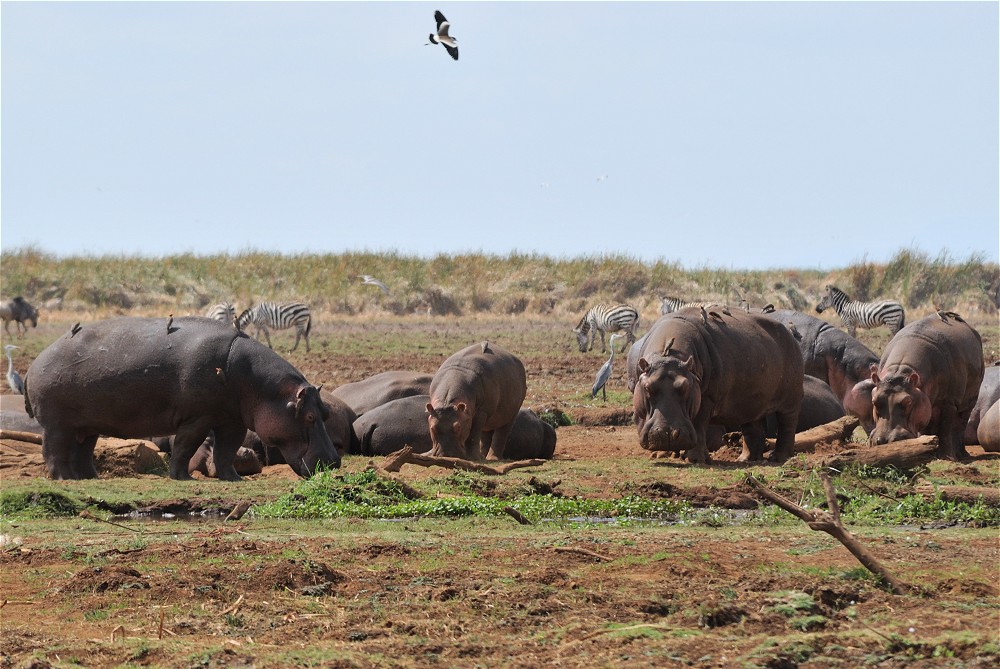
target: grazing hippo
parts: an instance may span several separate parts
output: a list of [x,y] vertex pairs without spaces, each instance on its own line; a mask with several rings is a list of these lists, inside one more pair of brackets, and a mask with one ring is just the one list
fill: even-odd
[[28,415],[25,409],[24,397],[19,395],[0,395],[0,428],[4,429],[41,435],[42,429],[38,421]]
[[633,394],[636,424],[641,447],[648,450],[681,452],[691,462],[708,462],[707,435],[710,424],[742,426],[748,449],[740,456],[741,461],[762,458],[766,445],[762,418],[772,412],[777,414],[777,439],[772,459],[780,461],[791,457],[803,394],[803,363],[795,340],[787,327],[763,316],[739,311],[710,311],[702,307],[687,307],[660,318],[632,349],[641,348],[633,367],[629,366],[629,374],[636,378]]
[[507,439],[526,394],[526,374],[522,362],[515,356],[497,346],[484,342],[460,350],[444,361],[434,376],[430,388],[430,400],[426,405],[428,424],[433,445],[431,455],[480,460],[485,454],[488,458],[504,459]]
[[1000,400],[992,404],[987,411],[983,414],[979,423],[977,434],[979,444],[986,452],[1000,452]]
[[93,451],[99,435],[127,438],[145,436],[175,435],[170,457],[170,477],[188,480],[188,462],[211,431],[215,433],[214,457],[219,479],[240,480],[232,462],[248,428],[256,431],[266,443],[279,447],[295,472],[307,477],[320,465],[338,467],[341,459],[322,424],[326,411],[317,389],[308,383],[299,371],[273,351],[223,323],[195,316],[172,319],[127,317],[75,327],[42,352],[27,370],[25,406],[43,427],[43,455],[52,479],[96,478]]
[[[376,408],[357,419],[354,424],[354,431],[360,444],[360,455],[388,455],[408,445],[417,453],[429,451],[433,446],[427,426],[427,416],[426,405],[431,398],[426,395],[396,399]],[[529,410],[522,407],[518,413],[506,445],[505,458],[510,460],[536,458],[552,458],[556,443],[556,430]]]
[[872,367],[871,380],[874,385],[872,396],[876,426],[869,436],[870,443],[879,445],[927,434],[935,435],[939,438],[938,457],[954,460],[968,458],[964,445],[964,430],[976,401],[984,374],[983,352],[980,334],[959,316],[950,312],[938,312],[904,327],[888,343],[877,368]]
[[[188,473],[192,474],[196,471],[210,478],[218,478],[218,472],[214,460],[213,438],[211,435],[197,450],[190,460],[188,466]],[[237,451],[233,464],[236,472],[242,476],[257,474],[262,471],[262,464],[257,454],[252,449],[242,446]]]
[[405,397],[428,394],[433,375],[427,373],[400,370],[383,372],[359,381],[342,385],[332,391],[333,396],[346,403],[360,417],[369,411],[390,401]]
[[[338,453],[360,453],[360,445],[352,427],[353,423],[358,417],[352,408],[329,392],[323,389],[320,394],[322,402],[328,413],[323,422],[332,443]],[[285,460],[280,450],[270,446],[265,446],[258,435],[254,431],[249,431],[243,443],[244,447],[249,448],[256,452],[264,465],[284,464]]]
[[805,374],[823,380],[840,400],[841,405],[846,413],[858,417],[864,430],[869,433],[874,427],[871,398],[870,366],[878,363],[878,356],[855,338],[822,320],[801,312],[789,310],[775,310],[764,315],[784,324],[793,332],[803,358]]
[[975,405],[970,415],[964,434],[964,442],[966,445],[981,444],[978,434],[982,418],[993,404],[1000,399],[1000,362],[995,362],[992,366],[986,367]]

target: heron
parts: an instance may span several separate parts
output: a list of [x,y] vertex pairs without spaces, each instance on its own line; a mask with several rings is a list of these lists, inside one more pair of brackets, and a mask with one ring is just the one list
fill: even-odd
[[612,375],[613,361],[616,353],[615,344],[616,338],[620,338],[626,336],[621,334],[611,334],[610,343],[611,355],[598,372],[595,378],[595,382],[592,388],[591,400],[595,398],[599,390],[603,393],[603,400],[607,400],[605,385]]
[[437,23],[437,32],[429,35],[430,44],[442,44],[453,59],[457,61],[459,57],[457,43],[457,39],[449,35],[450,24],[440,11],[435,11],[435,19]]
[[358,275],[357,279],[358,278],[362,279],[362,285],[373,285],[378,287],[383,293],[388,295],[389,291],[385,284],[374,277],[370,275],[364,274],[366,275]]
[[24,395],[24,387],[23,380],[13,366],[11,350],[20,348],[17,346],[9,344],[4,347],[9,362],[8,370],[6,378],[9,386],[14,392],[20,395]]

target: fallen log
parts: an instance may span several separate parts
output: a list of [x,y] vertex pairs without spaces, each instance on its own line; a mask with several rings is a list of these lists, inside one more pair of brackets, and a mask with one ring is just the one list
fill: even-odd
[[812,428],[796,434],[793,449],[795,453],[813,452],[818,444],[824,443],[848,442],[855,430],[860,424],[860,420],[854,416],[846,415],[829,423]]
[[914,492],[923,496],[930,501],[939,496],[946,501],[953,502],[961,502],[975,505],[980,499],[986,504],[993,506],[1000,506],[1000,489],[983,487],[951,486],[934,486],[930,484],[922,484],[915,487]]
[[751,475],[747,475],[746,482],[764,498],[806,522],[810,529],[827,533],[834,537],[852,553],[864,567],[883,580],[890,588],[892,593],[899,595],[906,594],[911,587],[900,581],[883,566],[866,547],[843,526],[840,519],[840,509],[833,483],[825,472],[820,474],[827,500],[829,511],[817,510],[809,511],[766,487]]
[[42,445],[42,436],[34,433],[14,430],[0,429],[0,439],[9,439]]
[[475,472],[491,475],[502,475],[514,469],[544,465],[547,461],[543,459],[536,459],[516,461],[492,466],[459,458],[435,456],[424,454],[413,453],[412,448],[407,446],[401,450],[387,456],[380,467],[381,470],[388,472],[398,472],[404,464],[412,464],[425,467],[436,466],[452,469]]
[[928,463],[936,457],[938,446],[938,438],[932,434],[876,446],[867,446],[846,450],[838,454],[822,456],[810,465],[839,470],[851,465],[894,466],[900,469],[911,469]]
[[375,465],[374,461],[369,461],[367,469],[374,471],[380,477],[391,481],[399,485],[404,495],[407,499],[414,500],[424,498],[424,494],[420,491],[406,483],[403,479],[395,475],[391,472]]

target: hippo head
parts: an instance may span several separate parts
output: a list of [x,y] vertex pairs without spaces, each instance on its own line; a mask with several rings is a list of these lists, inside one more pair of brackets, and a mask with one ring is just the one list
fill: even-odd
[[633,394],[640,445],[646,450],[678,452],[696,448],[699,442],[698,434],[693,422],[701,407],[701,382],[696,372],[693,357],[682,360],[672,354],[668,356],[657,358],[650,362],[645,358],[638,360],[638,369],[641,373]]
[[869,434],[869,443],[879,445],[919,436],[930,421],[932,409],[930,400],[921,387],[921,380],[918,372],[912,372],[908,375],[894,375],[880,379],[878,370],[873,364],[871,379],[873,384],[872,395],[873,416],[876,424]]
[[430,454],[435,456],[464,458],[475,457],[476,453],[467,453],[465,443],[469,436],[471,429],[472,416],[465,402],[459,402],[453,405],[449,404],[436,408],[430,402],[426,406],[430,434],[433,446]]
[[863,379],[854,385],[848,392],[842,402],[846,412],[859,418],[862,427],[868,435],[873,431],[875,424],[872,397],[872,391],[876,387],[871,379]]
[[329,417],[329,410],[322,402],[317,388],[307,384],[299,386],[280,403],[269,403],[258,408],[254,422],[254,429],[264,444],[278,448],[285,460],[299,476],[307,477],[314,473],[319,465],[330,466],[336,468],[340,467],[341,457],[332,443],[323,422]]

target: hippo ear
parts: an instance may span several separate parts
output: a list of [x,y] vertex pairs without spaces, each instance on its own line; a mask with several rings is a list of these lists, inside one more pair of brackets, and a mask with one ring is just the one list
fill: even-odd
[[694,367],[694,363],[693,356],[689,356],[683,363],[683,367],[687,370],[691,371]]
[[641,358],[638,362],[638,368],[641,373],[644,373],[648,371],[650,366],[649,362],[645,358]]
[[920,389],[921,381],[920,377],[918,373],[914,371],[911,374],[908,379],[911,386],[915,389]]
[[870,378],[873,384],[878,385],[880,381],[878,373],[878,365],[874,364],[871,364],[869,369],[870,373]]
[[467,411],[467,407],[466,403],[462,402],[459,402],[455,407],[456,410],[461,413],[465,413]]
[[436,415],[436,413],[432,404],[431,403],[427,403],[425,409],[426,407],[426,412],[431,415]]

